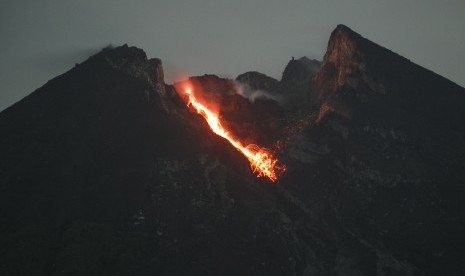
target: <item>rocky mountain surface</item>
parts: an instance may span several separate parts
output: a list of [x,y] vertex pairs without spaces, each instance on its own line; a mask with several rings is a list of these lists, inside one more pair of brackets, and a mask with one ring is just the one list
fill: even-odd
[[279,140],[279,136],[283,134],[283,128],[286,122],[283,118],[286,112],[276,101],[268,98],[257,98],[252,102],[240,95],[240,88],[233,80],[220,78],[214,75],[205,75],[203,76],[191,77],[187,80],[173,84],[175,89],[182,92],[185,87],[190,87],[195,91],[198,98],[210,103],[213,110],[217,110],[222,122],[234,135],[242,140],[246,144],[256,143],[265,146],[272,147],[275,142]]
[[[326,55],[321,63],[305,58],[289,61],[280,82],[257,72],[242,73],[235,81],[208,75],[190,78],[172,86],[164,83],[162,62],[158,59],[148,59],[142,50],[126,46],[105,49],[64,74],[55,78],[0,114],[0,275],[463,275],[465,271],[465,209],[463,184],[465,180],[465,89],[364,38],[347,27],[340,24],[331,34]],[[242,139],[256,142],[271,148],[287,166],[287,172],[274,184],[253,175],[246,160],[225,141],[212,133],[203,119],[187,108],[181,93],[185,85],[190,85],[216,106],[224,123]],[[258,98],[252,102],[238,94],[238,83],[282,97],[280,104],[271,98]]]
[[274,92],[276,89],[279,83],[279,81],[273,78],[261,73],[254,71],[250,71],[252,72],[247,72],[240,75],[236,77],[236,80],[241,83],[246,84],[252,89],[255,90],[262,90],[270,92]]
[[[463,205],[464,194],[465,136],[464,119],[465,89],[362,37],[345,26],[339,25],[333,32],[320,70],[312,79],[311,97],[320,103],[318,118],[292,141],[288,149],[289,156],[300,164],[293,165],[295,173],[289,172],[287,177],[295,177],[291,181],[282,179],[282,185],[304,204],[311,213],[315,212],[315,202],[324,201],[319,207],[326,205],[345,232],[357,241],[376,256],[376,270],[378,275],[436,275],[441,274],[460,275],[464,270],[463,259],[465,216]],[[323,201],[321,191],[313,190],[319,186],[326,190]]]
[[311,60],[304,56],[298,59],[292,58],[285,67],[280,82],[270,77],[258,72],[247,72],[237,76],[236,81],[246,86],[246,89],[265,91],[274,99],[281,103],[283,107],[295,113],[297,109],[301,109],[310,103],[314,103],[316,100],[308,98],[311,94],[309,92],[312,88],[311,78],[318,72],[321,62],[315,60]]

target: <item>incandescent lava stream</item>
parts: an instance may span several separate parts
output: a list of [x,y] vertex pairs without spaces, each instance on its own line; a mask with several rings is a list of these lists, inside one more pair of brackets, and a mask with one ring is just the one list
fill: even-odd
[[184,92],[187,96],[187,105],[194,108],[196,112],[204,118],[214,133],[224,138],[247,158],[254,173],[256,173],[258,177],[266,177],[273,182],[277,180],[281,174],[286,170],[286,166],[278,164],[277,158],[267,149],[260,147],[254,144],[250,144],[244,147],[241,142],[235,138],[233,136],[221,123],[218,113],[212,111],[199,101],[194,95],[190,88],[186,88]]

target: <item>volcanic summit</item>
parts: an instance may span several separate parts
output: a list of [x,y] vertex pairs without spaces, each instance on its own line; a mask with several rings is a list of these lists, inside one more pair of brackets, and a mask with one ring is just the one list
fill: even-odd
[[[231,80],[213,75],[193,76],[172,84],[165,83],[161,59],[148,59],[143,50],[125,45],[104,49],[65,73],[52,79],[25,98],[0,113],[0,275],[463,275],[465,271],[465,202],[465,89],[446,79],[363,37],[344,25],[338,25],[331,35],[322,62],[304,57],[290,60],[279,81],[259,72],[246,72]],[[193,102],[191,95],[215,115],[228,134],[245,147],[255,145],[274,158],[282,169],[273,181],[257,172],[248,157],[223,136],[216,135],[206,117]]]

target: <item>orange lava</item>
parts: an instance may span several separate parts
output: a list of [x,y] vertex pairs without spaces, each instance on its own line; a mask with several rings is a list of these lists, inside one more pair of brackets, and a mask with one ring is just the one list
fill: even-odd
[[188,99],[188,106],[192,106],[196,111],[199,114],[204,117],[213,132],[229,141],[233,146],[247,158],[254,173],[256,173],[258,177],[266,177],[272,181],[276,181],[282,172],[286,171],[286,166],[278,164],[278,160],[266,149],[253,144],[248,145],[244,147],[241,142],[234,138],[222,125],[218,114],[212,111],[205,106],[205,104],[200,103],[193,94],[190,88],[184,89]]

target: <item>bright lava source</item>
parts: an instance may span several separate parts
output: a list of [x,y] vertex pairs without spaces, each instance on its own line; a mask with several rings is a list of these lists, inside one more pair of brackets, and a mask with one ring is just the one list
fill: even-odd
[[254,173],[256,173],[258,177],[267,177],[273,182],[277,180],[281,173],[285,171],[287,167],[278,164],[278,160],[266,148],[262,148],[254,144],[251,144],[244,147],[241,142],[234,138],[221,124],[218,114],[210,110],[203,104],[199,102],[193,94],[190,88],[186,88],[185,92],[188,98],[188,106],[192,106],[196,111],[199,114],[205,119],[214,133],[224,138],[228,141],[240,152],[247,158]]

